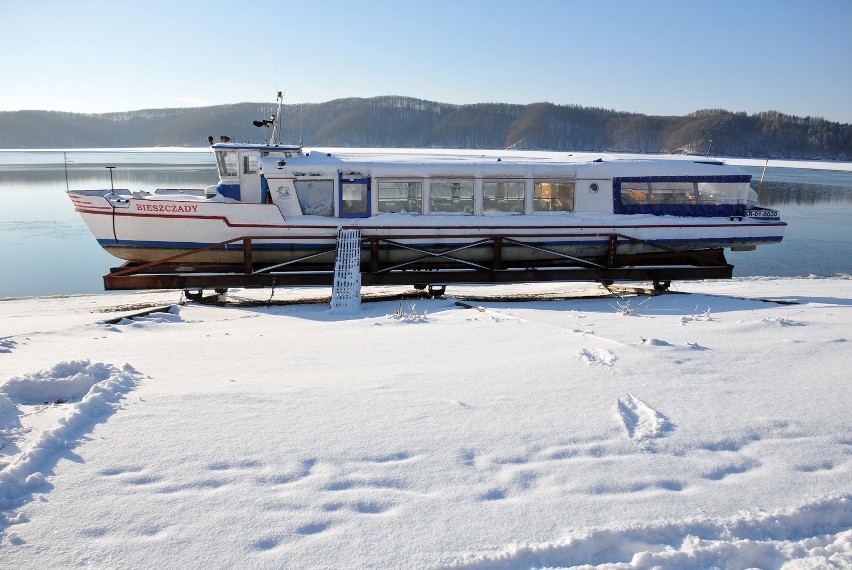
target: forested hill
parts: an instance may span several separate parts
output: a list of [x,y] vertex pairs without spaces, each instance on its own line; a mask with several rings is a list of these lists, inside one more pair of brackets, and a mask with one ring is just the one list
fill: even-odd
[[[284,143],[302,142],[307,146],[377,147],[504,148],[620,152],[705,154],[713,141],[710,155],[835,160],[852,160],[852,126],[812,117],[802,118],[769,111],[750,115],[715,109],[698,111],[685,116],[652,116],[570,105],[563,106],[546,103],[519,105],[489,103],[465,105],[454,105],[396,96],[387,96],[364,99],[351,97],[317,104],[287,105],[282,111]],[[254,127],[251,121],[266,118],[276,110],[274,104],[246,103],[198,108],[160,109],[100,114],[83,114],[41,111],[0,112],[0,148],[38,148],[204,146],[209,136],[229,135],[234,141],[261,142],[265,135],[262,128]]]

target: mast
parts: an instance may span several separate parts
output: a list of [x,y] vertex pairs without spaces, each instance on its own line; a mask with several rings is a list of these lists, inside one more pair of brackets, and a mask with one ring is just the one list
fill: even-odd
[[762,189],[767,168],[768,164],[769,158],[767,158],[764,165],[763,170],[760,181],[758,190],[757,191],[758,195],[759,195]]
[[283,101],[283,92],[278,90],[277,97],[278,102],[277,113],[273,117],[272,130],[267,144],[271,145],[275,142],[276,129],[279,125],[280,119],[281,109]]

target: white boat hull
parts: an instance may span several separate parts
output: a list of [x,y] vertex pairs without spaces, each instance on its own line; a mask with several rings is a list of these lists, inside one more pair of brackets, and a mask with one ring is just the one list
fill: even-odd
[[[611,235],[619,236],[619,255],[654,253],[667,249],[683,251],[746,247],[780,242],[786,224],[776,219],[748,218],[685,218],[672,216],[624,215],[601,213],[564,213],[533,216],[502,215],[482,216],[423,216],[407,214],[385,214],[365,218],[345,219],[315,216],[297,216],[287,220],[276,205],[198,200],[137,198],[130,194],[89,191],[71,191],[70,195],[75,207],[103,248],[120,259],[143,263],[183,255],[179,261],[227,263],[243,263],[244,238],[251,238],[252,258],[256,263],[282,263],[323,251],[329,252],[314,259],[315,263],[333,263],[338,227],[360,228],[367,250],[371,239],[382,242],[379,251],[381,263],[402,263],[423,255],[410,249],[442,251],[460,247],[453,257],[473,261],[487,261],[492,257],[491,245],[463,247],[496,237],[503,238],[501,258],[508,262],[536,261],[552,257],[552,252],[583,258],[602,256],[608,251]],[[191,252],[230,240],[236,241],[198,252]],[[547,251],[525,246],[533,245]]]

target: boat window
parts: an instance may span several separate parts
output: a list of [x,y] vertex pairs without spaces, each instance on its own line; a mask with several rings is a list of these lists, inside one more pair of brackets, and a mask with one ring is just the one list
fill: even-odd
[[258,156],[253,154],[243,156],[243,174],[253,174],[258,172]]
[[574,208],[574,182],[537,181],[534,183],[533,206],[533,210],[538,212],[549,211],[573,212]]
[[430,208],[432,213],[446,213],[473,214],[474,210],[474,184],[473,180],[443,180],[439,181],[433,180],[430,186],[431,190],[430,195]]
[[622,204],[698,204],[698,194],[697,183],[686,181],[669,181],[653,182],[638,181],[634,182],[623,182],[621,188]]
[[296,156],[300,156],[301,152],[297,150],[291,150],[285,151],[276,150],[272,151],[263,151],[262,154],[265,157],[273,157],[290,158]]
[[749,182],[733,183],[697,182],[697,194],[700,204],[707,204],[722,205],[731,204],[743,204],[747,202],[751,188]]
[[341,215],[345,216],[360,215],[365,215],[369,213],[368,192],[368,185],[363,182],[342,182],[341,189],[342,202]]
[[220,178],[237,176],[237,155],[236,151],[216,151],[216,156],[218,171]]
[[713,205],[736,204],[744,203],[749,185],[745,183],[732,184],[726,183],[684,181],[674,182],[670,181],[642,182],[621,182],[621,200],[623,204],[638,204],[642,205],[655,204],[706,204]]
[[524,211],[524,203],[525,183],[522,181],[483,181],[483,212],[487,214],[494,213],[517,213],[522,214]]
[[333,180],[296,180],[294,183],[298,200],[301,208],[304,215],[333,216]]
[[378,211],[392,213],[420,213],[422,210],[422,181],[378,181]]
[[748,175],[739,176],[709,177],[690,176],[678,177],[652,177],[618,178],[613,179],[615,209],[616,213],[630,214],[645,213],[660,215],[703,216],[719,216],[740,215],[744,212],[750,189]]

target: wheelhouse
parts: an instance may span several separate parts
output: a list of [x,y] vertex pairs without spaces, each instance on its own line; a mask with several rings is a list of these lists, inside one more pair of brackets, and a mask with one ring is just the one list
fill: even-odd
[[249,203],[261,202],[265,200],[264,184],[260,174],[260,160],[264,157],[271,157],[284,160],[301,154],[301,147],[289,145],[245,145],[230,143],[212,144],[220,183],[207,189],[209,195],[218,194],[226,198]]

